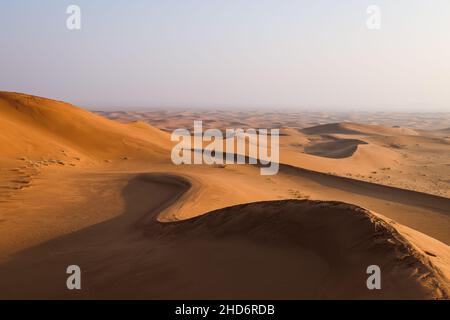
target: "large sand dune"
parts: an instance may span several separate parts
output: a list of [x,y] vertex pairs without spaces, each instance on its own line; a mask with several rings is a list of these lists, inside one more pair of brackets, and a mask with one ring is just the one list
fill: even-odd
[[[447,299],[449,294],[450,236],[450,200],[444,183],[433,176],[439,172],[441,179],[449,179],[446,154],[448,143],[434,132],[347,123],[326,125],[307,129],[285,128],[281,137],[281,163],[279,175],[269,177],[260,176],[258,167],[249,165],[209,166],[174,166],[170,160],[171,143],[167,133],[141,121],[122,123],[112,121],[65,103],[21,94],[0,93],[0,298],[6,298],[334,298],[366,298]],[[83,271],[83,291],[71,292],[65,289],[66,266],[79,264]],[[366,267],[379,264],[383,273],[382,291],[369,291],[366,286]],[[224,126],[231,121],[218,113],[217,117]],[[420,157],[417,150],[426,150]]]
[[[230,207],[185,221],[170,223],[157,222],[156,217],[161,210],[170,206],[191,186],[189,182],[176,176],[156,174],[136,176],[123,191],[127,204],[126,213],[119,217],[25,251],[0,267],[0,274],[9,276],[1,277],[2,298],[18,297],[33,298],[149,298],[157,299],[176,298],[271,298],[275,299],[320,298],[398,298],[415,299],[448,298],[448,285],[445,272],[435,266],[428,256],[400,234],[394,225],[359,207],[336,202],[302,201],[295,200],[262,202]],[[86,285],[81,293],[72,293],[60,289],[65,279],[57,272],[75,261],[84,269]],[[376,262],[385,274],[382,291],[369,291],[365,284],[366,268]],[[448,255],[447,245],[434,243],[433,256]],[[136,202],[144,192],[150,199],[143,203]],[[410,239],[420,240],[414,232]],[[28,271],[33,264],[33,272]]]
[[87,157],[91,160],[99,160],[137,155],[142,158],[146,155],[150,157],[159,154],[167,154],[164,145],[168,139],[168,135],[157,129],[145,124],[134,123],[126,125],[111,121],[67,103],[21,94],[0,92],[0,125],[1,129],[0,142],[0,155],[13,157],[18,156],[38,159],[44,157],[57,157],[67,161]]

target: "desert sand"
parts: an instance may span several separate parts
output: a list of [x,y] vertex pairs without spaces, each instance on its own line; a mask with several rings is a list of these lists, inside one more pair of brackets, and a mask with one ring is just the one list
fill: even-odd
[[[450,294],[450,141],[447,122],[431,130],[440,118],[427,127],[419,127],[420,115],[415,115],[414,126],[404,120],[398,125],[368,124],[333,121],[337,116],[321,115],[328,123],[317,123],[317,114],[301,124],[271,112],[252,116],[235,113],[212,112],[207,114],[158,112],[141,113],[111,112],[93,113],[66,103],[24,94],[0,92],[0,298],[111,299],[231,298],[260,299],[448,299]],[[274,176],[261,176],[256,165],[194,166],[171,164],[170,128],[190,127],[196,116],[219,128],[233,127],[281,128],[280,173]],[[83,269],[83,291],[66,290],[66,266],[77,264]],[[382,290],[368,290],[366,268],[374,263],[382,269]]]

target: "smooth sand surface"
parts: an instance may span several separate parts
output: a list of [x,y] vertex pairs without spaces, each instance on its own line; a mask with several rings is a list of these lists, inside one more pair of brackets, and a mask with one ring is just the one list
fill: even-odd
[[[125,298],[180,299],[197,298],[287,299],[318,298],[387,298],[422,299],[447,298],[448,290],[445,276],[439,272],[427,255],[417,249],[395,229],[395,224],[389,223],[361,208],[337,202],[326,202],[303,200],[292,200],[260,202],[225,208],[200,217],[173,223],[159,223],[156,218],[159,212],[174,203],[191,186],[187,180],[167,174],[146,174],[135,176],[123,190],[123,196],[126,201],[126,213],[118,217],[24,251],[0,267],[0,274],[11,276],[1,278],[2,298]],[[58,271],[75,262],[82,267],[86,285],[80,293],[72,293],[64,290],[64,275]],[[365,285],[366,269],[375,260],[386,274],[383,291],[368,291]],[[446,245],[436,242],[433,247],[433,256],[446,254]]]
[[351,157],[357,150],[359,145],[363,145],[368,143],[363,141],[354,139],[333,139],[332,141],[316,143],[309,146],[305,148],[305,152],[312,155],[320,156],[329,158],[333,158],[337,159]]
[[[169,134],[143,122],[121,123],[109,120],[65,103],[21,94],[0,93],[0,295],[1,299],[22,298],[147,298],[157,299],[180,298],[244,298],[248,299],[355,298],[447,299],[449,294],[450,228],[450,201],[447,180],[450,174],[447,165],[448,141],[438,133],[413,129],[353,124],[333,124],[306,129],[282,128],[280,173],[270,177],[261,176],[257,165],[229,165],[222,167],[173,165],[170,160],[171,143]],[[65,288],[66,266],[77,263],[83,269],[83,291],[71,292]],[[366,286],[366,267],[372,264],[380,265],[383,273],[383,291],[369,291]],[[308,148],[316,148],[319,154],[307,154]]]

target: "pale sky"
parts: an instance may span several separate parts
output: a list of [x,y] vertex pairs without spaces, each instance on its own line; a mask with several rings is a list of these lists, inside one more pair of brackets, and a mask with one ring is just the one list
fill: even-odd
[[[315,109],[339,109],[411,111],[450,111],[450,0],[295,0],[70,0],[0,0],[0,90],[22,92],[64,100],[86,107],[140,108],[147,107],[207,107],[216,108],[233,107]],[[81,30],[71,31],[66,28],[66,8],[74,3],[81,8]],[[381,10],[381,30],[368,30],[366,9],[371,5],[378,5]]]

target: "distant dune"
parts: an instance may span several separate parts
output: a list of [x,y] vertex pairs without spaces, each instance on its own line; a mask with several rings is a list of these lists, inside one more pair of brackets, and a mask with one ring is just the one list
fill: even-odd
[[302,129],[301,131],[306,134],[313,134],[317,135],[330,134],[359,134],[364,133],[356,129],[360,129],[358,127],[354,128],[354,124],[333,123],[331,124],[327,124],[306,128]]
[[337,158],[337,159],[350,157],[354,154],[358,147],[358,145],[367,144],[366,142],[360,140],[354,139],[337,139],[333,141],[318,143],[305,147],[305,152],[309,154],[314,155],[321,156],[329,158]]
[[228,126],[233,122],[242,123],[246,127],[272,128],[282,126],[293,128],[306,128],[323,124],[344,123],[367,124],[376,124],[386,127],[397,127],[418,130],[434,130],[448,127],[450,122],[450,112],[434,113],[425,111],[412,113],[394,112],[366,112],[362,111],[344,112],[337,110],[322,111],[304,110],[276,110],[276,112],[269,110],[242,109],[238,110],[200,109],[153,108],[148,110],[106,111],[97,111],[97,113],[109,118],[125,123],[138,119],[159,127],[171,130],[190,125],[194,119],[209,119],[208,127],[222,128]]
[[416,131],[411,129],[396,127],[389,128],[384,126],[363,124],[349,123],[331,123],[333,124],[328,124],[311,127],[302,129],[301,131],[307,134],[323,135],[326,134],[364,134],[371,135],[376,134],[381,135],[417,135]]

